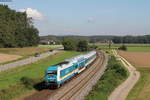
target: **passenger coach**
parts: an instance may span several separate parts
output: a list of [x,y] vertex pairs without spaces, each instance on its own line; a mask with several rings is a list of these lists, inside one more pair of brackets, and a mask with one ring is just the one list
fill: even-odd
[[45,77],[44,79],[47,86],[54,86],[61,87],[59,86],[65,82],[70,79],[77,74],[78,74],[84,70],[86,69],[86,67],[96,59],[96,51],[92,51],[86,54],[73,57],[55,65],[48,67],[45,72]]

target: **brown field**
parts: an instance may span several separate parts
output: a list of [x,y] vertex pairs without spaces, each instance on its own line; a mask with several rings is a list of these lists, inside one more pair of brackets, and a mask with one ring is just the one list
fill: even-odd
[[119,55],[123,56],[125,58],[132,64],[137,67],[150,67],[150,52],[134,52],[122,51],[118,51]]
[[0,63],[2,63],[14,60],[21,58],[21,56],[15,55],[4,54],[0,54]]

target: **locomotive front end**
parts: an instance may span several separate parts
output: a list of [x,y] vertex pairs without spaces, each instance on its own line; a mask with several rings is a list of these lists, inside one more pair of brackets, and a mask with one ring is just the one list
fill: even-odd
[[53,86],[51,87],[55,86],[59,85],[57,83],[57,72],[58,74],[57,70],[58,72],[58,67],[56,66],[51,66],[47,68],[45,74],[45,80],[46,86]]

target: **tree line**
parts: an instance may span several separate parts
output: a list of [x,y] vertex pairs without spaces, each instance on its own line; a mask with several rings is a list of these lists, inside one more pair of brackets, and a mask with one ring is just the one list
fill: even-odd
[[81,40],[77,41],[73,39],[67,39],[67,38],[63,40],[62,43],[62,44],[64,48],[64,50],[74,50],[83,52],[84,51],[88,51],[89,48],[88,43],[86,40]]
[[39,33],[37,29],[33,26],[32,18],[28,18],[26,12],[18,12],[14,10],[12,10],[6,5],[0,5],[0,47],[18,47],[33,46],[37,45],[39,41]]
[[142,43],[146,44],[150,43],[150,35],[146,35],[142,36],[117,36],[112,39],[114,43]]
[[55,41],[61,41],[65,38],[72,39],[77,40],[75,41],[81,40],[83,39],[89,41],[87,42],[92,43],[103,42],[112,40],[112,42],[117,43],[150,43],[150,35],[136,36],[70,36],[72,35],[68,36],[55,36],[50,35],[48,36],[44,36],[40,37],[41,40],[46,39],[55,39]]

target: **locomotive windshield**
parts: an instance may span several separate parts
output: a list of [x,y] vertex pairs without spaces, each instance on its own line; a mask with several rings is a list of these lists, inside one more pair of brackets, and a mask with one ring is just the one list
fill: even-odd
[[51,75],[55,75],[53,74],[57,75],[57,71],[48,71],[47,74]]

